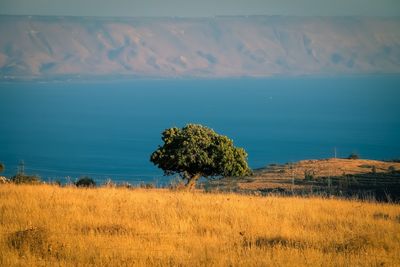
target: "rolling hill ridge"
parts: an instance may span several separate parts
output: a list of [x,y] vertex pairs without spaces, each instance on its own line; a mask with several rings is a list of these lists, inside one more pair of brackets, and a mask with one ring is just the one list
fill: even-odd
[[400,73],[400,18],[344,17],[293,17],[271,16],[244,16],[201,18],[127,18],[81,17],[5,16],[0,16],[0,80],[29,79],[64,79],[90,77],[159,77],[163,78],[198,77],[212,78],[249,76],[254,77],[264,77],[282,75],[396,74]]

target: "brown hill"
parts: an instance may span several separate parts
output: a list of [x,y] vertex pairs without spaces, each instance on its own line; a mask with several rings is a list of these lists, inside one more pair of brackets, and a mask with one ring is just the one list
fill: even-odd
[[287,163],[282,165],[276,164],[271,164],[264,168],[256,170],[252,176],[247,177],[234,180],[224,179],[214,185],[224,189],[243,191],[258,191],[264,193],[274,192],[296,194],[330,194],[347,196],[362,195],[366,195],[381,198],[386,198],[396,199],[400,198],[400,163],[361,159],[344,159],[330,158],[332,159],[312,160],[305,160],[294,163]]

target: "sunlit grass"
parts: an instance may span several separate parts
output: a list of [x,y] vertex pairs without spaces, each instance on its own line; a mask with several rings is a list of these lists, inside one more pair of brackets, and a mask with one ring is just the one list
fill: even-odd
[[393,204],[368,203],[330,199],[308,198],[259,197],[230,194],[210,194],[137,189],[131,190],[120,188],[79,189],[71,187],[63,188],[45,185],[32,186],[7,184],[0,186],[0,266],[66,265],[71,266],[93,265],[98,266],[127,266],[138,265],[161,266],[171,265],[198,266],[394,266],[400,265],[400,206]]

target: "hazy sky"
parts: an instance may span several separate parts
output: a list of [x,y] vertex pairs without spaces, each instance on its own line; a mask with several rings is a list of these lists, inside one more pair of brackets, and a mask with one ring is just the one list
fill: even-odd
[[0,14],[58,15],[73,15],[78,16],[82,15],[93,16],[171,16],[192,17],[222,15],[250,15],[254,14],[277,15],[311,15],[330,16],[353,15],[382,16],[400,16],[400,0],[0,0]]

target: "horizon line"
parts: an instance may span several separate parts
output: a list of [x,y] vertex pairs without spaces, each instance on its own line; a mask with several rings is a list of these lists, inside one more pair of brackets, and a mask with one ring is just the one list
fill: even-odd
[[283,14],[247,14],[218,15],[202,16],[179,16],[175,15],[167,16],[132,16],[110,15],[55,15],[33,14],[0,14],[1,17],[45,17],[68,18],[78,18],[76,17],[85,18],[112,18],[135,19],[158,19],[162,18],[175,19],[199,19],[222,18],[238,18],[261,17],[280,17],[303,18],[395,18],[400,19],[400,15],[387,15],[389,16],[381,15],[362,15],[358,14],[350,15],[305,15]]

